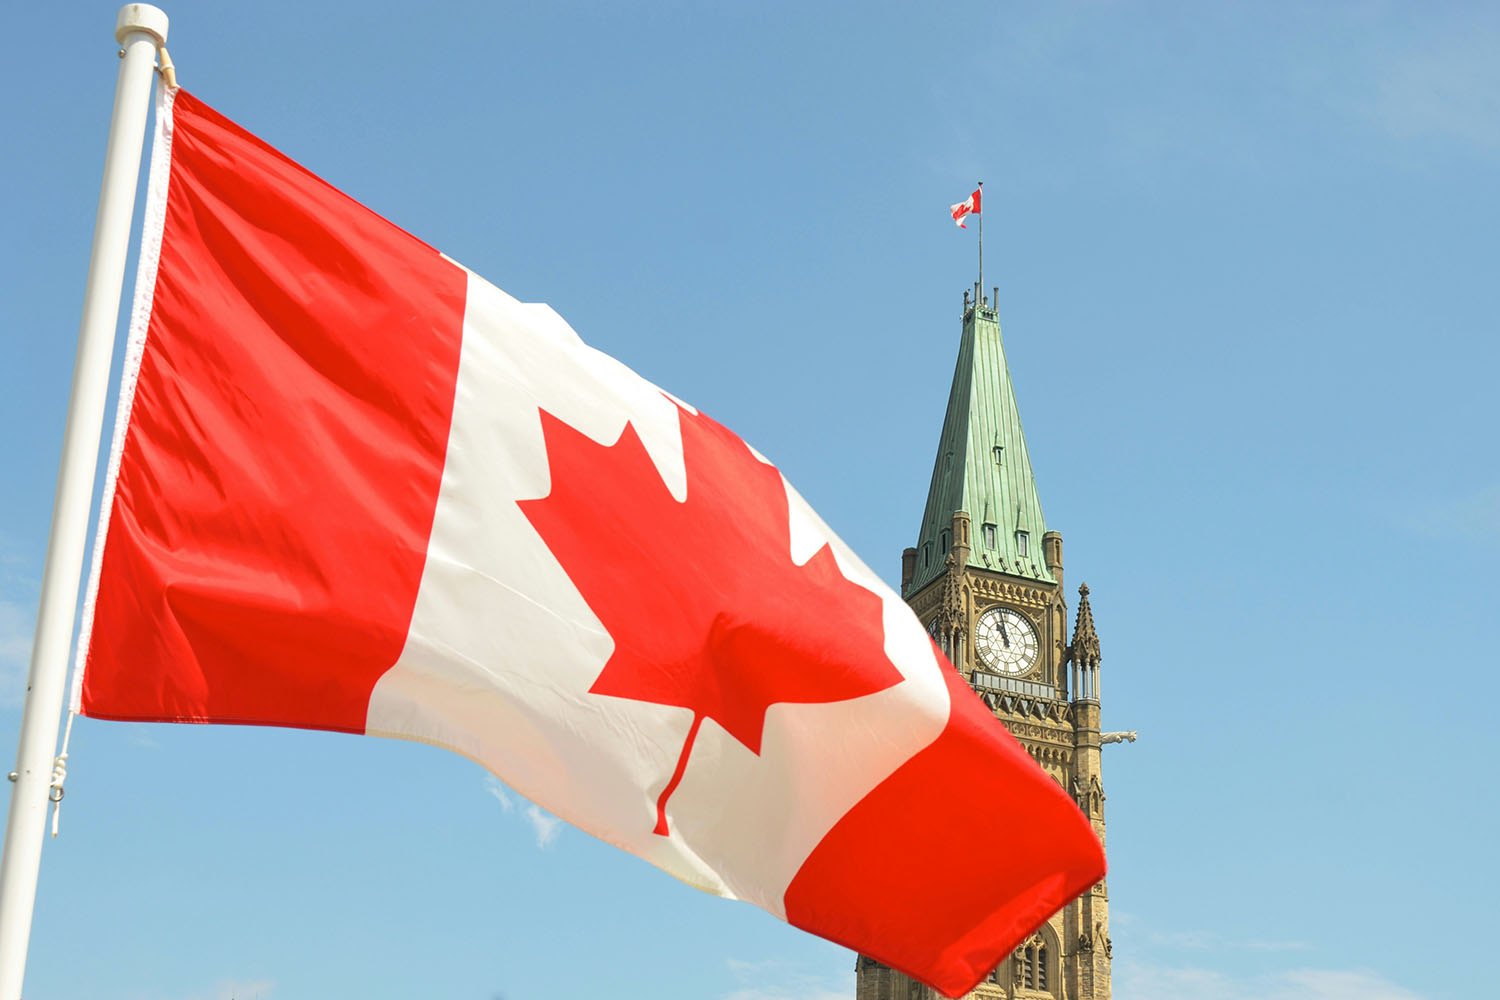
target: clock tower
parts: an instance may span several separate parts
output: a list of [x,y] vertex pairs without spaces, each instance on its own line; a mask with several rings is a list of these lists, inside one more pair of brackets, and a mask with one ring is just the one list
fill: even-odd
[[[979,286],[965,296],[958,356],[917,544],[902,554],[902,594],[974,690],[1044,770],[1078,802],[1102,842],[1105,833],[1100,763],[1102,743],[1134,738],[1134,733],[1103,734],[1100,727],[1099,648],[1086,586],[1081,586],[1071,632],[1064,582],[1062,537],[1046,527],[1015,399],[994,302],[981,297]],[[1054,915],[968,995],[975,1000],[1109,1000],[1111,952],[1106,885],[1102,880]],[[857,961],[857,1000],[928,1000],[940,994],[862,955]],[[1004,864],[1004,858],[985,859],[978,830],[974,845],[954,844],[954,850],[974,850],[976,863]]]

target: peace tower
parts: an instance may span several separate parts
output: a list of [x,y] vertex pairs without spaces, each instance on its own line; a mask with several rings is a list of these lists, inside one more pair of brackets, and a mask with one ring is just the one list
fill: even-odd
[[[1135,739],[1135,734],[1100,732],[1100,650],[1085,585],[1081,587],[1070,640],[1060,533],[1046,529],[1010,377],[994,302],[983,298],[976,283],[972,300],[966,291],[958,356],[917,544],[902,553],[902,594],[956,667],[1041,767],[1073,796],[1103,842],[1105,830],[1101,768],[1101,744]],[[1058,912],[967,996],[979,1000],[1108,1000],[1111,995],[1107,885],[1102,880]],[[928,1000],[938,993],[864,955],[857,959],[857,1000]],[[976,850],[975,864],[985,864],[977,837],[974,846],[955,844],[954,850]]]

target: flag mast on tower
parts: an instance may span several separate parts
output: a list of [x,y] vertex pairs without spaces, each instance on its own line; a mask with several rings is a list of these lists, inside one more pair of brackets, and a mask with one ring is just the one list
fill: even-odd
[[978,266],[979,294],[976,298],[982,302],[982,290],[984,286],[983,275],[983,217],[980,208],[980,197],[983,181],[978,181],[974,198],[974,214],[979,215],[978,249]]
[[976,307],[981,302],[983,283],[983,219],[981,207],[983,181],[977,183],[976,189],[966,201],[950,206],[950,214],[956,224],[961,228],[967,228],[964,219],[971,215],[979,216],[979,278],[975,300]]

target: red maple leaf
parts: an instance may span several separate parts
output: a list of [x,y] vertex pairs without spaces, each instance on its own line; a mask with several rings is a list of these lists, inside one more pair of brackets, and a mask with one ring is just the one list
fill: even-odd
[[591,693],[692,709],[694,717],[672,776],[658,797],[655,834],[668,834],[666,803],[681,779],[703,718],[711,718],[751,751],[759,755],[767,709],[778,702],[823,703],[847,700],[883,690],[903,680],[885,653],[881,599],[842,576],[826,543],[801,567],[791,560],[788,497],[778,471],[757,459],[735,435],[709,418],[678,409],[688,490],[682,503],[672,497],[634,427],[628,423],[613,446],[601,446],[545,411],[540,413],[551,473],[550,494],[518,504],[614,641],[614,651],[590,689]]

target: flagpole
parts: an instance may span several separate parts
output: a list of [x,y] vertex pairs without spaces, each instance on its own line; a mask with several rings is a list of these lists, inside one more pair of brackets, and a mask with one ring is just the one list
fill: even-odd
[[31,927],[62,707],[99,447],[156,53],[167,37],[168,17],[149,4],[126,4],[119,11],[114,35],[122,50],[83,306],[68,414],[66,422],[16,764],[0,869],[0,1000],[20,1000]]
[[976,185],[981,196],[979,200],[980,205],[979,218],[978,244],[979,248],[979,288],[976,298],[976,309],[982,301],[982,291],[984,286],[983,273],[983,224],[984,214],[982,206],[982,190],[983,182],[981,181]]

